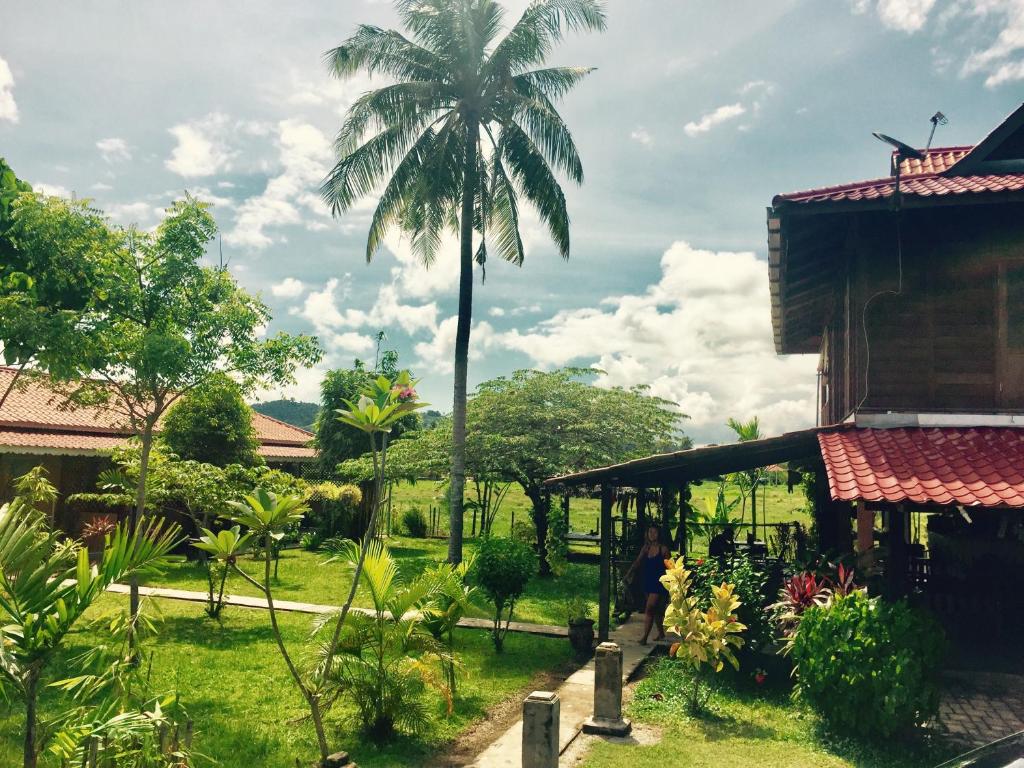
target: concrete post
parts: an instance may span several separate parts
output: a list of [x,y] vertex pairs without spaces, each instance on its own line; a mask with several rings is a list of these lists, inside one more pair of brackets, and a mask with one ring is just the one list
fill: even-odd
[[524,700],[523,708],[522,757],[522,768],[558,768],[559,752],[560,700],[556,692],[534,691]]
[[593,716],[584,721],[583,729],[585,733],[621,736],[628,734],[631,729],[631,723],[622,717],[623,656],[621,648],[614,642],[604,642],[597,646],[595,657],[594,710]]

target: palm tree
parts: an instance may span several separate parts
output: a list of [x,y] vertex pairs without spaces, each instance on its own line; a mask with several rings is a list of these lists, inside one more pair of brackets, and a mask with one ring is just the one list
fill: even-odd
[[[759,418],[755,416],[745,422],[732,418],[728,418],[727,425],[737,436],[739,442],[745,442],[759,440],[763,438],[759,425]],[[752,539],[756,538],[757,514],[756,504],[757,500],[757,491],[761,474],[761,468],[755,468],[739,474],[749,486],[749,492],[751,496],[751,523]]]
[[360,71],[389,78],[396,82],[364,94],[350,108],[335,142],[339,159],[320,189],[335,216],[349,209],[361,198],[383,188],[371,222],[366,247],[367,261],[371,260],[389,229],[396,228],[410,235],[412,248],[425,266],[432,264],[446,229],[460,233],[459,303],[455,349],[449,562],[461,562],[462,547],[468,354],[472,311],[472,276],[474,260],[483,269],[489,253],[520,266],[524,256],[519,226],[519,197],[525,197],[546,224],[562,257],[569,258],[569,223],[564,194],[554,174],[557,170],[579,185],[583,179],[582,166],[572,136],[553,104],[590,72],[590,68],[541,66],[554,46],[569,31],[602,30],[606,24],[602,0],[534,0],[504,38],[497,40],[505,12],[495,0],[397,0],[395,6],[410,35],[363,24],[346,42],[326,54],[326,62],[336,77],[347,78]]

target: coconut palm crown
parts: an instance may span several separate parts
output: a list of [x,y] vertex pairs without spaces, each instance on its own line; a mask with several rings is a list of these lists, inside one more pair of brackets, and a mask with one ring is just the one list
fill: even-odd
[[459,312],[455,348],[450,542],[449,561],[461,561],[463,496],[465,469],[465,411],[474,261],[483,268],[490,253],[521,266],[524,256],[520,227],[520,198],[526,199],[546,225],[563,259],[570,255],[569,216],[556,172],[579,184],[584,175],[573,137],[553,104],[592,70],[578,67],[544,67],[545,60],[566,32],[604,29],[606,15],[601,0],[534,0],[502,38],[504,11],[495,0],[399,0],[394,5],[409,36],[365,24],[325,57],[330,70],[341,79],[362,72],[394,82],[360,96],[349,110],[334,144],[339,160],[321,186],[321,195],[338,216],[365,196],[380,193],[367,238],[366,257],[371,260],[389,229],[397,228],[408,235],[414,252],[427,267],[433,262],[445,231],[458,232],[460,240]]

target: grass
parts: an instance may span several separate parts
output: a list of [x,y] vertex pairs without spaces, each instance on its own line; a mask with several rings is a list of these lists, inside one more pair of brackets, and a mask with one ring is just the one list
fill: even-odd
[[653,725],[662,731],[659,743],[640,746],[596,740],[580,768],[618,768],[623,765],[669,765],[685,768],[703,767],[736,768],[756,765],[777,768],[921,768],[935,765],[951,756],[946,746],[916,741],[876,746],[832,738],[826,735],[815,717],[792,703],[785,684],[760,689],[746,682],[746,676],[723,677],[716,686],[706,712],[696,718],[687,714],[681,691],[690,678],[678,662],[663,660],[651,667],[649,676],[639,683],[628,711],[635,724]]
[[[311,725],[301,719],[306,712],[273,642],[265,612],[243,608],[225,611],[222,625],[204,617],[201,605],[151,600],[144,610],[163,614],[159,636],[153,641],[155,690],[161,692],[176,689],[197,727],[194,747],[224,768],[249,768],[253,766],[294,766],[297,757],[307,766],[316,756],[316,740]],[[455,643],[463,665],[453,716],[447,717],[439,696],[425,693],[436,706],[422,737],[400,736],[377,749],[357,733],[348,707],[340,706],[329,715],[329,744],[348,751],[358,764],[383,768],[418,767],[494,706],[524,688],[536,673],[566,664],[571,654],[566,641],[522,635],[510,636],[504,653],[498,657],[486,632],[459,629]],[[20,765],[23,712],[14,706],[0,709],[0,765]],[[101,639],[103,628],[95,625],[74,631],[60,660],[49,669],[49,681],[73,673],[67,660]],[[298,653],[308,640],[312,617],[292,614],[280,617],[288,646]],[[93,621],[127,609],[122,596],[105,595],[87,615]],[[42,715],[56,713],[59,694],[50,688],[43,694]]]
[[[283,551],[280,561],[278,579],[273,585],[275,599],[341,605],[351,583],[351,567],[340,563],[326,563],[324,555],[293,549]],[[568,594],[592,595],[595,606],[598,592],[598,568],[594,565],[572,563],[560,578],[535,578],[530,581],[525,594],[516,605],[514,618],[519,621],[561,625],[565,623],[563,601]],[[424,570],[445,559],[448,545],[442,540],[393,537],[388,543],[397,560],[404,578],[413,579]],[[206,592],[207,585],[205,572],[200,565],[177,557],[161,576],[149,578],[148,585]],[[259,591],[236,575],[229,580],[227,592],[260,597]],[[483,594],[478,591],[469,615],[489,619],[492,610]],[[240,567],[262,581],[262,564],[245,557],[239,563]],[[371,601],[361,588],[356,605],[369,606]],[[466,543],[468,554],[475,549],[476,541]],[[228,607],[225,612],[240,610]]]

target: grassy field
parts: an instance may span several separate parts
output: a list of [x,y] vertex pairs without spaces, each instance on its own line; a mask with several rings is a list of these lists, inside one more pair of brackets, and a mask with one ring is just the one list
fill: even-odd
[[697,718],[687,715],[679,693],[686,676],[679,665],[667,661],[652,668],[651,674],[640,683],[628,711],[635,724],[656,727],[661,733],[657,743],[642,746],[596,741],[581,764],[582,768],[618,768],[623,765],[661,765],[682,768],[769,766],[773,768],[924,768],[938,764],[956,752],[947,747],[916,742],[870,746],[829,738],[822,733],[814,716],[793,704],[784,685],[765,690],[741,683],[736,687],[726,681],[720,685],[711,699],[707,713]]
[[[311,725],[301,719],[305,711],[269,633],[267,616],[263,611],[239,609],[225,611],[222,625],[204,617],[201,605],[150,600],[144,610],[161,613],[160,634],[153,642],[154,661],[152,674],[156,691],[177,691],[197,726],[195,748],[217,761],[220,768],[250,768],[254,766],[294,767],[297,756],[308,766],[315,756],[316,742]],[[524,688],[536,673],[560,667],[569,661],[570,647],[566,641],[521,635],[509,636],[504,655],[495,655],[489,637],[482,631],[458,630],[456,643],[463,666],[454,714],[448,718],[438,695],[426,694],[435,705],[422,737],[399,736],[380,749],[372,746],[356,732],[349,707],[339,706],[329,717],[330,744],[350,752],[360,765],[382,768],[418,767],[494,706]],[[14,705],[0,708],[0,766],[20,765],[20,742],[23,726],[22,712]],[[311,617],[292,614],[280,618],[289,647],[298,652],[309,639]],[[96,625],[72,633],[62,659],[68,659],[98,641],[103,631]],[[107,594],[86,617],[95,620],[126,609],[125,598]],[[51,689],[44,692],[42,715],[53,714],[58,693]],[[49,670],[49,681],[72,673],[61,660]]]
[[[278,599],[337,605],[343,602],[351,583],[351,567],[340,563],[326,563],[326,556],[295,549],[283,551],[279,567],[278,580],[274,584],[274,595]],[[566,622],[561,603],[569,593],[591,596],[595,605],[598,592],[598,568],[593,565],[572,563],[561,577],[553,578],[535,578],[529,583],[525,594],[517,604],[514,618],[520,621],[562,625]],[[399,564],[404,578],[413,580],[420,572],[446,559],[447,545],[445,540],[392,537],[388,543]],[[149,579],[149,585],[200,591],[206,591],[206,576],[200,565],[177,558],[162,575]],[[234,594],[259,595],[259,591],[236,575],[229,581],[227,591]],[[491,613],[486,598],[477,592],[471,615],[490,619]],[[238,565],[254,576],[262,579],[262,565],[246,557]],[[361,593],[357,596],[357,605],[370,605],[368,597]],[[467,555],[474,550],[476,541],[468,541],[466,547]]]

